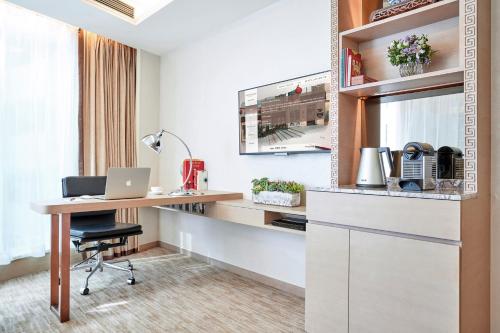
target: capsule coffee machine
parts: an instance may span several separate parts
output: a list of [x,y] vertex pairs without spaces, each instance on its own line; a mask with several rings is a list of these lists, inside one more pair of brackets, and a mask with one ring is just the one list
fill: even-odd
[[443,146],[438,149],[437,154],[437,179],[464,179],[464,161],[462,152],[459,148],[446,146]]
[[436,155],[433,146],[427,143],[413,142],[409,142],[404,146],[402,159],[401,162],[401,180],[399,184],[402,189],[406,191],[418,191],[434,189],[435,187],[436,171]]

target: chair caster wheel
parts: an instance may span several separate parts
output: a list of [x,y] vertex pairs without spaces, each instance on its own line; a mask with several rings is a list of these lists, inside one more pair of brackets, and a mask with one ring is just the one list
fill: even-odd
[[130,285],[134,285],[135,283],[135,278],[130,278],[127,280],[127,284]]
[[88,295],[89,293],[89,288],[81,288],[80,291],[81,295]]
[[130,270],[134,270],[133,265],[131,264],[129,264],[128,267]]

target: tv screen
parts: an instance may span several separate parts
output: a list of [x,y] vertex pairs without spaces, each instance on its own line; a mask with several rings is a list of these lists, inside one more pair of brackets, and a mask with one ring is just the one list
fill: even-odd
[[329,112],[330,104],[330,71],[324,72],[239,91],[239,96],[240,154],[274,154],[320,152],[330,152]]

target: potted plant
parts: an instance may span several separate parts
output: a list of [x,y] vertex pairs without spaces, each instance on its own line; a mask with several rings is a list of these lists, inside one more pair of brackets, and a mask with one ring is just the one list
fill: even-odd
[[425,34],[418,36],[414,34],[406,36],[404,39],[397,40],[393,40],[388,48],[388,56],[390,63],[394,66],[399,66],[399,70],[401,77],[405,77],[417,74],[422,74],[424,70],[424,66],[429,66],[432,57],[435,52],[428,43],[428,38]]
[[253,179],[252,184],[253,202],[257,203],[292,207],[300,205],[300,193],[304,191],[304,185],[291,181],[271,181],[267,178],[262,178],[260,179]]

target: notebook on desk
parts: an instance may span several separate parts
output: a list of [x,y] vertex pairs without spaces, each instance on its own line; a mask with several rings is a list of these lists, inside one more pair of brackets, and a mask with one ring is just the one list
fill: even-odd
[[93,198],[102,200],[123,199],[141,198],[146,196],[148,191],[151,168],[109,168],[106,181],[105,195],[94,195]]

